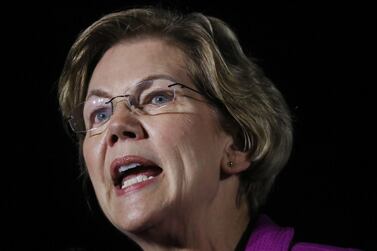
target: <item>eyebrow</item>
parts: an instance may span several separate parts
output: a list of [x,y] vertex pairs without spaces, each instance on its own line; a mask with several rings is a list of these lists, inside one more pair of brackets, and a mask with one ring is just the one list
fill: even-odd
[[[140,83],[157,79],[166,79],[171,81],[175,83],[180,83],[172,77],[168,75],[164,74],[151,74],[153,75],[148,75],[148,76],[144,78],[132,85],[127,88],[123,93],[126,93],[127,90],[139,84]],[[108,98],[110,99],[112,96],[111,94],[107,92],[102,89],[93,89],[92,91],[91,89],[86,98],[87,101],[90,97],[95,96],[101,97]]]
[[150,75],[144,78],[140,81],[138,83],[142,82],[147,81],[158,79],[165,79],[169,80],[173,82],[179,82],[172,77],[168,75],[164,74],[152,74],[154,75]]
[[107,92],[101,89],[94,89],[92,90],[91,90],[88,94],[86,98],[86,100],[88,100],[93,96],[102,97],[109,98],[109,100],[112,96]]

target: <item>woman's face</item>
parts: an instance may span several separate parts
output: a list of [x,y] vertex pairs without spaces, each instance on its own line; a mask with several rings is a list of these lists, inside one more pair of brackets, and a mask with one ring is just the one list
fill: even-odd
[[[97,197],[103,211],[108,218],[116,227],[125,232],[137,232],[169,220],[173,224],[183,217],[188,219],[205,213],[218,195],[220,176],[220,168],[226,157],[226,146],[230,144],[232,138],[221,130],[215,110],[206,103],[198,100],[198,94],[191,93],[196,99],[180,96],[176,100],[176,112],[163,113],[156,115],[138,115],[132,112],[124,105],[117,105],[103,132],[96,134],[87,133],[83,146],[83,152],[88,171]],[[186,71],[185,56],[179,48],[157,39],[142,39],[118,44],[109,49],[96,66],[89,84],[88,95],[110,97],[124,94],[129,87],[150,76],[161,75],[167,76],[182,84],[195,88]],[[120,176],[119,169],[124,170],[133,167]]]

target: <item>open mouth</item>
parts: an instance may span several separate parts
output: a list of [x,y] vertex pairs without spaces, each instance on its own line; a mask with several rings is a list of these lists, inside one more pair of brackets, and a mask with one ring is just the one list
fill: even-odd
[[127,157],[117,159],[113,162],[111,167],[112,171],[112,178],[114,186],[118,189],[123,190],[135,185],[145,183],[150,180],[151,180],[157,176],[162,172],[162,168],[153,162],[137,156],[125,156]]

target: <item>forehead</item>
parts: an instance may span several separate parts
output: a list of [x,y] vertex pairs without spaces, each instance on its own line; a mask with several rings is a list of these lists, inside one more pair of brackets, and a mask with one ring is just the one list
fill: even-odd
[[178,81],[186,83],[190,85],[190,80],[187,74],[185,63],[185,55],[178,47],[159,39],[151,38],[145,38],[140,40],[124,41],[115,45],[108,50],[101,59],[96,66],[89,84],[88,93],[93,89],[100,89],[112,95],[117,95],[139,81],[151,75],[167,75]]

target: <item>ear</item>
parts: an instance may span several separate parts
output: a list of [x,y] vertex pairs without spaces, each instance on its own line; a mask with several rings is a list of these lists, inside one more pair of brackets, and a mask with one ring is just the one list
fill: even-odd
[[236,148],[233,142],[233,140],[230,140],[228,144],[225,147],[223,157],[221,163],[221,169],[223,173],[230,175],[238,174],[248,169],[251,163],[250,153],[241,151]]

